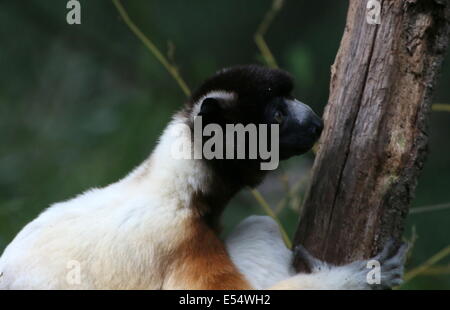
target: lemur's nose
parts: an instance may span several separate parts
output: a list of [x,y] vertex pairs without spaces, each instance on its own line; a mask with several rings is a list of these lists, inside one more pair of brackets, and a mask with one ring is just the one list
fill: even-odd
[[315,139],[319,138],[322,132],[324,125],[322,119],[308,106],[298,101],[296,101],[297,105],[297,113],[302,115],[303,116],[298,118],[303,120],[300,122],[303,123],[304,128],[306,129],[308,133],[312,135]]
[[288,101],[289,110],[291,114],[295,120],[297,126],[299,126],[302,132],[308,136],[311,141],[316,141],[320,136],[322,132],[324,125],[322,119],[307,105],[295,99]]
[[323,130],[324,126],[322,119],[317,116],[318,115],[313,114],[311,117],[310,126],[309,130],[311,134],[318,138],[321,134]]

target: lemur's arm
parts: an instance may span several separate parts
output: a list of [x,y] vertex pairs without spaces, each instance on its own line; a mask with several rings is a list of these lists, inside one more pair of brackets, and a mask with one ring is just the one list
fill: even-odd
[[[375,257],[368,260],[359,260],[346,265],[338,266],[331,265],[317,259],[310,255],[302,246],[298,246],[296,250],[311,270],[312,274],[299,274],[286,280],[276,284],[270,289],[322,289],[341,290],[356,289],[360,290],[367,289],[386,289],[400,285],[402,281],[404,260],[407,249],[406,243],[398,249],[393,248],[393,242],[389,242],[380,254]],[[379,261],[381,268],[380,273],[380,284],[369,284],[367,278],[369,271],[368,262],[373,260]]]
[[367,283],[367,275],[370,270],[366,268],[368,260],[357,261],[343,266],[332,266],[313,257],[301,246],[295,249],[312,270],[310,274],[297,274],[292,267],[293,254],[284,244],[277,225],[271,218],[260,216],[251,216],[238,225],[237,229],[226,239],[226,246],[208,226],[198,222],[191,226],[190,236],[173,256],[179,258],[174,261],[162,288],[169,289],[370,289],[396,286],[401,283],[406,246],[402,246],[398,251],[394,251],[392,243],[388,244],[379,256],[372,258],[379,261],[382,267],[381,274],[381,285],[372,286]]
[[376,286],[367,284],[367,274],[371,270],[367,268],[368,259],[341,266],[332,266],[313,257],[302,247],[297,247],[296,250],[305,263],[310,267],[312,274],[296,274],[292,267],[292,252],[285,247],[276,223],[270,217],[252,216],[243,221],[226,240],[227,248],[234,263],[245,276],[254,288],[264,289],[372,289],[396,286],[401,283],[406,246],[402,246],[397,252],[393,247],[393,243],[388,243],[383,251],[375,259],[381,263],[381,284]]
[[241,222],[231,233],[226,240],[226,244],[228,252],[233,262],[239,270],[248,280],[255,289],[266,289],[281,281],[285,280],[297,274],[292,267],[292,251],[286,247],[281,237],[277,223],[268,216],[250,216]]

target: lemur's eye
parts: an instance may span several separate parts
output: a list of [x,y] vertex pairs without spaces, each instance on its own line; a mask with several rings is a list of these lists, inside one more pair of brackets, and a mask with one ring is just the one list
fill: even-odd
[[274,115],[274,118],[277,123],[280,124],[283,122],[284,118],[284,116],[281,111],[276,111]]

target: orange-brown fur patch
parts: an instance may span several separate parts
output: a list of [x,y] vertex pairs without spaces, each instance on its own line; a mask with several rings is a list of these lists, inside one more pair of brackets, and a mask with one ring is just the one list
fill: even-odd
[[231,260],[222,241],[217,236],[212,229],[205,224],[201,219],[193,219],[189,224],[186,233],[186,239],[182,242],[177,250],[173,253],[173,257],[177,257],[172,269],[172,279],[176,278],[176,281],[172,280],[170,286],[175,286],[172,288],[183,289],[251,289],[250,285],[236,267]]

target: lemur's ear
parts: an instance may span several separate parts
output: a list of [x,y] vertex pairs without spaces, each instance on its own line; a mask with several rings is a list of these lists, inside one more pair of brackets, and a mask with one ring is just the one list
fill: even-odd
[[208,116],[212,116],[217,115],[219,114],[221,110],[221,106],[220,99],[211,97],[208,97],[203,100],[201,104],[200,113],[199,111],[198,116],[203,116],[201,117]]

